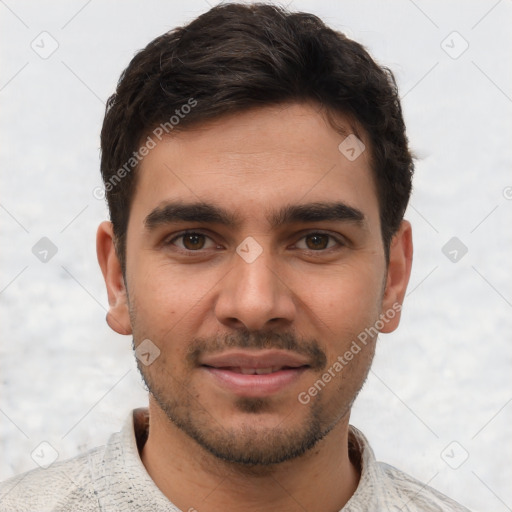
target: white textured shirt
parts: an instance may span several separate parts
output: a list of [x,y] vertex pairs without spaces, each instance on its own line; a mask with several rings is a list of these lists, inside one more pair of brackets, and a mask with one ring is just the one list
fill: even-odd
[[[38,468],[10,479],[0,484],[0,512],[81,512],[90,511],[115,512],[119,511],[149,512],[180,511],[159,489],[148,474],[141,460],[139,451],[147,438],[148,414],[147,409],[136,409],[131,413],[121,432],[112,434],[107,444],[66,461],[55,462],[46,469]],[[364,435],[351,425],[349,432],[351,459],[359,462],[361,477],[355,493],[343,508],[342,512],[379,512],[392,511],[413,512],[454,511],[458,512],[469,511],[449,498],[393,467],[376,461],[373,451]]]

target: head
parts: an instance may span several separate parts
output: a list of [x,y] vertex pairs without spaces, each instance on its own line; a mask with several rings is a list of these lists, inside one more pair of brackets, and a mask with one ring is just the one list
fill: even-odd
[[[239,464],[275,464],[304,454],[349,415],[350,408],[369,371],[378,332],[389,332],[397,328],[412,261],[411,230],[403,217],[410,194],[413,166],[393,73],[375,63],[362,46],[328,27],[312,14],[291,13],[272,5],[222,4],[184,26],[160,36],[132,59],[108,102],[101,137],[101,167],[111,219],[98,229],[98,256],[107,285],[110,307],[108,322],[119,333],[132,335],[134,347],[148,355],[138,359],[138,366],[151,393],[151,399],[171,422],[215,456]],[[289,384],[272,393],[233,392],[221,385],[206,363],[233,350],[290,354],[303,363]]]

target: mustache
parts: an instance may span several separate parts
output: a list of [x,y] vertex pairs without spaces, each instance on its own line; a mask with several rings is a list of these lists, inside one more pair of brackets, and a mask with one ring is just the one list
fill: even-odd
[[327,366],[327,356],[316,339],[304,339],[298,340],[296,336],[290,332],[281,333],[272,331],[268,332],[241,330],[235,333],[214,336],[210,338],[200,337],[193,339],[188,348],[188,352],[186,358],[188,363],[192,366],[198,366],[200,357],[206,354],[213,354],[222,352],[228,349],[236,348],[253,349],[279,349],[293,352],[308,357],[311,368],[315,370],[324,370]]

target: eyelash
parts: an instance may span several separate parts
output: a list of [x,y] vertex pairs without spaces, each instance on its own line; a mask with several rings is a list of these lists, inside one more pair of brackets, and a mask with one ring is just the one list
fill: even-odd
[[[299,240],[302,240],[308,236],[317,235],[321,235],[328,236],[329,238],[337,243],[337,247],[329,247],[325,249],[314,250],[310,249],[302,249],[302,250],[312,254],[320,254],[318,255],[329,253],[333,250],[339,249],[346,246],[346,242],[330,233],[321,231],[312,231],[302,236]],[[173,246],[175,241],[189,235],[201,235],[211,240],[211,237],[199,230],[191,230],[180,233],[171,239],[164,240],[164,246]],[[175,246],[177,250],[188,255],[202,254],[208,249],[190,250]]]

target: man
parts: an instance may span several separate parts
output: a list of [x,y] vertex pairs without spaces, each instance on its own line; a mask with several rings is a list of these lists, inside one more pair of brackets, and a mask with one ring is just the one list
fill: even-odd
[[102,132],[102,172],[111,218],[97,229],[97,254],[109,295],[108,325],[118,333],[132,335],[138,366],[150,392],[149,408],[133,411],[121,433],[114,434],[106,446],[11,479],[0,487],[1,510],[70,510],[295,511],[468,510],[391,466],[376,462],[365,435],[349,424],[350,409],[369,372],[379,332],[392,332],[398,325],[412,262],[411,225],[402,219],[409,199],[413,167],[393,74],[375,63],[361,45],[332,30],[311,14],[291,13],[273,6],[228,4],[215,7],[186,26],[160,36],[134,57],[108,102]]

